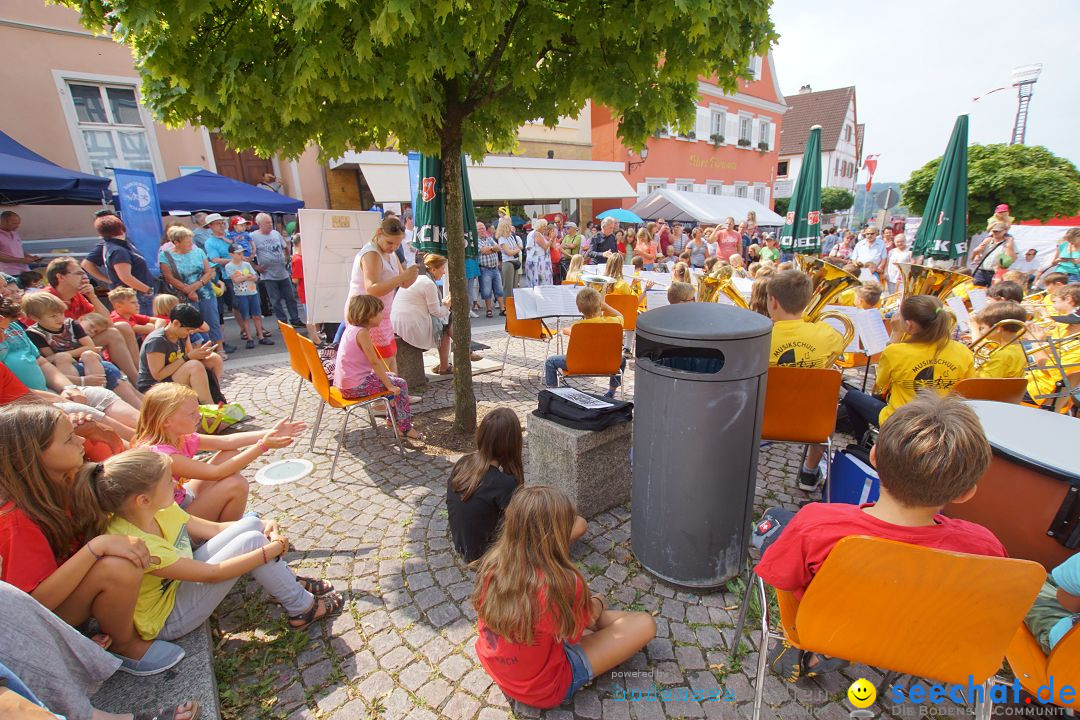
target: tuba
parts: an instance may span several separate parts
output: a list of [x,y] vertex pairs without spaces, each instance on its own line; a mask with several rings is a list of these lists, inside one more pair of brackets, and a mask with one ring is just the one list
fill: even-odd
[[696,301],[710,303],[718,302],[720,294],[726,296],[735,306],[749,310],[749,304],[731,281],[735,270],[729,265],[714,270],[711,274],[702,276],[698,283]]
[[964,274],[927,266],[908,263],[897,263],[896,267],[900,270],[902,291],[890,296],[888,307],[883,304],[883,310],[896,310],[904,298],[916,295],[931,295],[944,302],[958,287],[965,283],[970,282],[971,278]]
[[611,288],[615,283],[615,280],[605,275],[583,274],[580,277],[580,281],[584,286],[596,290],[602,297],[607,294]]
[[[850,289],[860,286],[861,282],[853,275],[819,258],[807,255],[795,254],[795,267],[809,275],[813,283],[813,290],[811,299],[802,316],[808,322],[818,322],[828,318],[834,318],[844,326],[843,345],[845,350],[855,336],[855,330],[852,320],[843,312],[824,310],[837,296]],[[843,352],[842,350],[829,358],[823,367],[831,367]]]
[[[999,322],[973,341],[969,346],[974,356],[974,366],[977,370],[998,351],[1019,341],[1028,329],[1026,323],[1017,320],[1007,319]],[[986,338],[998,329],[1012,328],[1016,334],[1006,342],[1000,343]]]

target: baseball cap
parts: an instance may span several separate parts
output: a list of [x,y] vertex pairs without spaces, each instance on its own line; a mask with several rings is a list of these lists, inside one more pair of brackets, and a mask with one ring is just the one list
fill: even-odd
[[1075,312],[1067,315],[1051,316],[1051,319],[1057,322],[1065,324],[1080,324],[1080,312]]
[[998,205],[995,209],[995,213],[1005,212],[1009,212],[1009,206],[1003,203]]
[[250,224],[248,220],[242,216],[238,215],[230,218],[229,223],[230,228],[235,229],[239,225],[246,225]]
[[216,213],[212,213],[206,217],[203,224],[203,227],[206,227],[215,222],[219,221],[226,220],[226,217],[220,214]]
[[232,253],[238,252],[243,253],[245,248],[239,244],[231,244],[229,247],[229,252]]

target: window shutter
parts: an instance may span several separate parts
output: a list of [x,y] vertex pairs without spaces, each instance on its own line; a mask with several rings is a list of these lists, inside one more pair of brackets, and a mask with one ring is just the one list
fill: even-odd
[[710,133],[711,111],[707,108],[698,106],[696,109],[696,126],[695,124],[696,139],[708,141]]
[[734,144],[737,142],[739,135],[739,118],[737,114],[727,113],[727,129],[725,133],[725,139],[727,144]]
[[769,145],[770,150],[775,149],[776,124],[770,122],[769,127],[769,131],[767,140]]

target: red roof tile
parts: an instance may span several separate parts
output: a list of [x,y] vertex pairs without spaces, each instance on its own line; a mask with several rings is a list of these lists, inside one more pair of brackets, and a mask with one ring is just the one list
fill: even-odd
[[779,146],[779,155],[798,155],[803,153],[812,125],[822,125],[822,151],[826,152],[836,148],[846,119],[847,112],[855,93],[855,86],[841,88],[786,96],[785,101],[789,107],[782,119]]

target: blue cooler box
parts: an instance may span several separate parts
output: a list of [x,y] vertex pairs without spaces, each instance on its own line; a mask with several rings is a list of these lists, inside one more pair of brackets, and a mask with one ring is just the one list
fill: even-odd
[[843,450],[837,450],[834,454],[832,461],[830,480],[823,490],[823,501],[830,503],[860,504],[877,501],[880,494],[878,474],[875,469],[857,457]]

